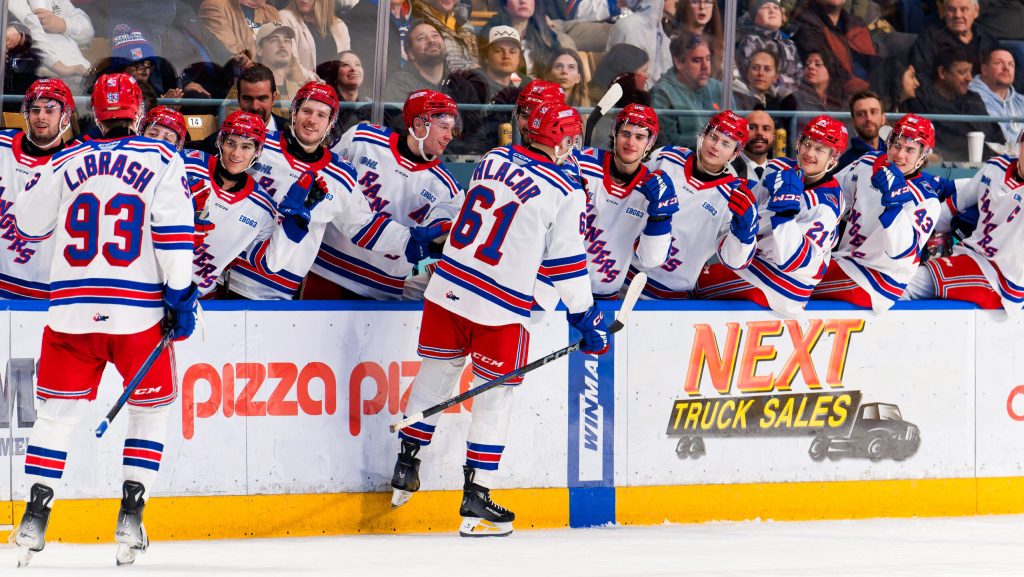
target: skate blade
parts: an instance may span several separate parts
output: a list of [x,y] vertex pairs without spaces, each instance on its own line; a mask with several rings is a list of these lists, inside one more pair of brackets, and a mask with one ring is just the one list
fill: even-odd
[[133,548],[125,544],[121,544],[119,543],[117,547],[116,560],[117,566],[129,565],[133,564],[138,555],[141,550]]
[[28,566],[35,552],[31,549],[24,546],[19,546],[18,567],[20,568]]
[[493,522],[481,518],[463,517],[459,532],[462,537],[505,537],[512,533],[513,529],[512,522]]
[[413,492],[397,489],[393,489],[393,493],[391,501],[392,508],[397,508],[407,503],[413,496]]

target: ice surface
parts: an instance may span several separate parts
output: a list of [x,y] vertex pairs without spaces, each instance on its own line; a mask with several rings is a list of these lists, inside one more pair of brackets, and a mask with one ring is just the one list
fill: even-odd
[[151,576],[235,575],[370,576],[393,574],[420,577],[586,576],[590,577],[731,576],[781,577],[1024,576],[1024,516],[987,516],[981,517],[804,522],[756,522],[550,530],[521,530],[504,539],[467,539],[451,534],[401,535],[364,535],[333,537],[181,542],[157,542],[129,568],[114,568],[115,544],[80,545],[48,544],[27,569],[15,570],[17,553],[13,546],[0,547],[0,575],[63,576],[136,572]]

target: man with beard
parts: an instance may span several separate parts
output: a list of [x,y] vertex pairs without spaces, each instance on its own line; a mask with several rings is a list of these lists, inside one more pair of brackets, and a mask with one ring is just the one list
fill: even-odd
[[[237,98],[240,110],[257,115],[264,121],[267,134],[286,131],[288,127],[288,122],[286,118],[277,114],[274,110],[274,102],[280,99],[281,95],[278,91],[273,73],[266,65],[255,63],[245,69],[237,80],[235,86],[234,94],[229,94],[227,98]],[[219,132],[215,132],[204,140],[197,142],[193,141],[187,144],[187,148],[197,149],[212,155],[218,153],[217,144],[220,137]]]
[[852,96],[849,105],[856,137],[851,139],[849,149],[843,153],[839,160],[836,170],[841,170],[867,153],[884,154],[887,150],[886,143],[879,135],[879,130],[887,122],[880,97],[872,91],[862,91]]
[[304,83],[315,78],[314,74],[300,65],[294,54],[294,45],[295,33],[293,29],[278,22],[270,22],[260,27],[256,33],[256,61],[267,66],[272,72],[282,100],[289,100]]
[[423,21],[412,22],[408,32],[403,39],[404,47],[410,66],[405,67],[390,78],[385,89],[385,100],[389,102],[403,102],[408,95],[418,90],[427,89],[443,92],[443,85],[451,72],[447,67],[445,44],[440,32],[433,24]]
[[[0,131],[0,182],[4,183],[0,191],[0,213],[6,215],[17,198],[31,192],[24,192],[26,185],[40,167],[46,164],[52,155],[64,148],[62,136],[70,127],[74,104],[73,97],[67,85],[59,79],[44,78],[34,82],[27,91],[21,107],[27,124],[27,132],[10,129]],[[53,236],[38,242],[26,242],[17,236],[14,219],[4,218],[0,238],[0,299],[49,299],[49,277],[53,246]]]
[[775,143],[776,136],[774,119],[766,112],[762,110],[756,110],[749,113],[746,118],[750,131],[750,138],[736,159],[732,161],[731,166],[738,177],[747,179],[755,183],[760,181],[768,164],[768,155]]

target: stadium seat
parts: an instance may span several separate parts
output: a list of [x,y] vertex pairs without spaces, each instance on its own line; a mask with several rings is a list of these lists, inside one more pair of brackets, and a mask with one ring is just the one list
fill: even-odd
[[5,128],[15,128],[23,130],[27,129],[27,124],[21,113],[15,112],[3,112],[3,122]]
[[217,131],[216,119],[214,115],[185,115],[188,134],[192,141],[199,141],[204,139]]
[[111,43],[109,39],[99,37],[95,37],[87,44],[80,47],[83,56],[95,65],[107,58],[111,56]]

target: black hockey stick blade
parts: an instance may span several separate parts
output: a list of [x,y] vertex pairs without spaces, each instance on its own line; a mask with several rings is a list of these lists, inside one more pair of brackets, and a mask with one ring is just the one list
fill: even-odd
[[[412,424],[459,404],[482,393],[501,385],[512,379],[526,374],[580,349],[584,341],[580,340],[565,347],[533,361],[522,367],[470,390],[448,399],[390,425],[389,430],[393,433]],[[647,281],[647,274],[639,273],[632,279],[619,311],[613,323],[608,327],[609,333],[616,333],[623,328]]]
[[585,136],[584,142],[585,146],[590,146],[592,142],[593,133],[599,121],[609,110],[615,106],[622,97],[623,93],[621,85],[617,84],[612,84],[604,95],[597,104],[594,110],[590,115],[587,121],[584,134]]

